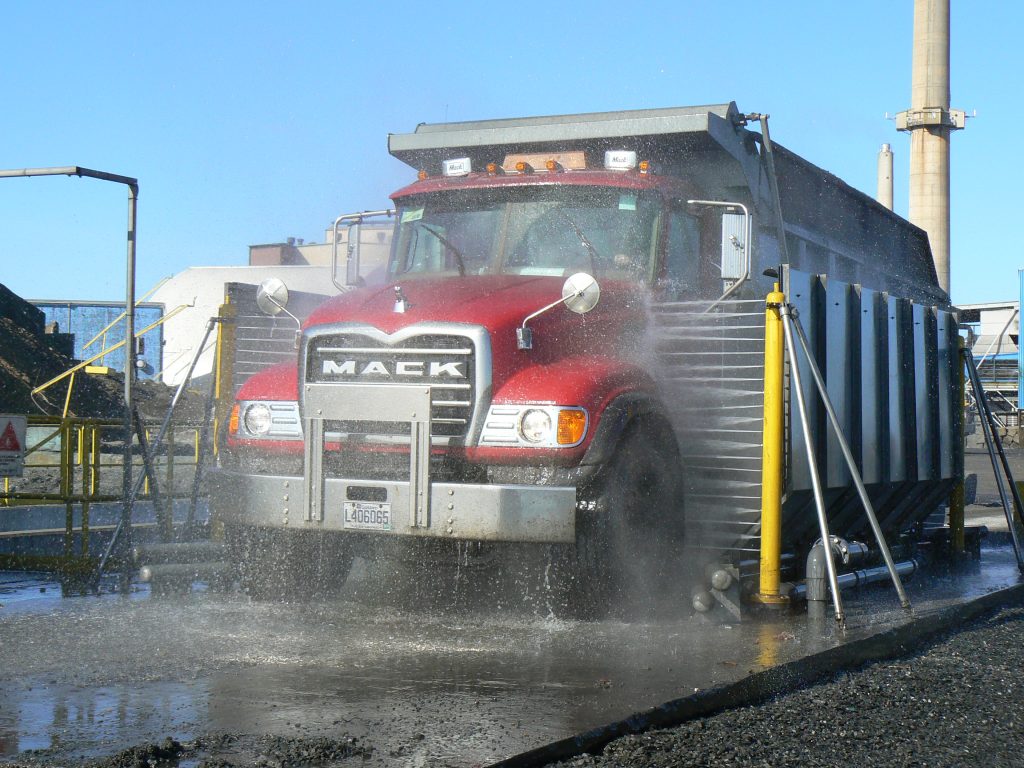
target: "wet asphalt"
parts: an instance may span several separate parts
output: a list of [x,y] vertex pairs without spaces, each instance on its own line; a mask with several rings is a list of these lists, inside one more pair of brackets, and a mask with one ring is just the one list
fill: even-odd
[[[883,630],[908,619],[886,587],[868,588],[847,598],[848,626],[842,633],[831,620],[810,620],[806,614],[738,623],[723,615],[712,621],[686,613],[659,621],[572,622],[552,618],[543,610],[391,606],[347,598],[308,604],[257,602],[237,593],[200,592],[182,596],[158,596],[139,586],[129,593],[61,598],[60,586],[39,577],[6,574],[0,588],[0,761],[49,765],[147,765],[160,754],[173,755],[180,766],[266,765],[469,766],[488,764],[672,700]],[[927,616],[964,599],[1019,582],[1012,554],[1003,546],[983,549],[981,562],[958,573],[934,573],[907,583],[916,616]]]

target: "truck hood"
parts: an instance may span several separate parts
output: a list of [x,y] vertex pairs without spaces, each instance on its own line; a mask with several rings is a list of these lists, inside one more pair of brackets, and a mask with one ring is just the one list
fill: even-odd
[[[560,298],[565,277],[502,275],[412,279],[389,283],[382,287],[358,289],[334,298],[317,309],[306,321],[305,327],[337,322],[356,322],[368,324],[388,333],[418,322],[443,321],[482,325],[493,332],[518,327],[526,316]],[[642,294],[638,286],[605,280],[601,285],[601,299],[597,307],[586,316],[588,320],[610,316],[636,305]],[[543,323],[551,315],[578,324],[583,318],[563,307],[557,307],[529,324]],[[397,285],[409,304],[405,313],[394,312]]]

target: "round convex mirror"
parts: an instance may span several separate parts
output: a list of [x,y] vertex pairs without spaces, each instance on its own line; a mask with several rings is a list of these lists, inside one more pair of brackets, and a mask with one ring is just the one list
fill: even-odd
[[260,311],[271,316],[275,316],[285,309],[289,299],[289,293],[287,287],[280,278],[273,277],[265,280],[258,287],[256,298],[257,305]]
[[580,272],[570,276],[563,285],[562,294],[563,302],[571,311],[581,314],[589,312],[597,305],[600,298],[600,288],[595,278],[588,273]]

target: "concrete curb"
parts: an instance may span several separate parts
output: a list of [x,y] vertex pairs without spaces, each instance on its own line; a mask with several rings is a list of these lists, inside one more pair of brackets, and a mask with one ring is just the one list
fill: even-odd
[[898,658],[914,652],[940,634],[998,607],[1013,606],[1024,602],[1024,584],[1019,584],[911,621],[898,627],[759,672],[738,681],[670,701],[622,720],[491,763],[489,768],[531,768],[597,751],[616,738],[657,728],[669,727],[734,708],[761,703],[773,697],[820,681],[839,671],[872,662]]

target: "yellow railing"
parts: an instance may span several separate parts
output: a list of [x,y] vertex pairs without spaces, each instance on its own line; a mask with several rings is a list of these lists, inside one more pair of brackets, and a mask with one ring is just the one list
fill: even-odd
[[[26,448],[23,477],[5,478],[0,483],[0,509],[30,505],[64,505],[66,509],[65,552],[70,555],[74,535],[81,533],[82,555],[88,555],[90,527],[90,504],[122,501],[123,454],[121,448],[123,426],[122,421],[72,417],[61,419],[55,417],[29,415],[30,443]],[[190,496],[195,469],[198,463],[201,425],[175,425],[170,428],[158,453],[151,459],[161,499],[169,512],[171,500]],[[132,475],[146,472],[141,453],[134,453]],[[147,476],[139,499],[153,499]],[[147,443],[151,445],[157,429],[146,427]],[[80,525],[73,524],[75,506],[81,507]]]

